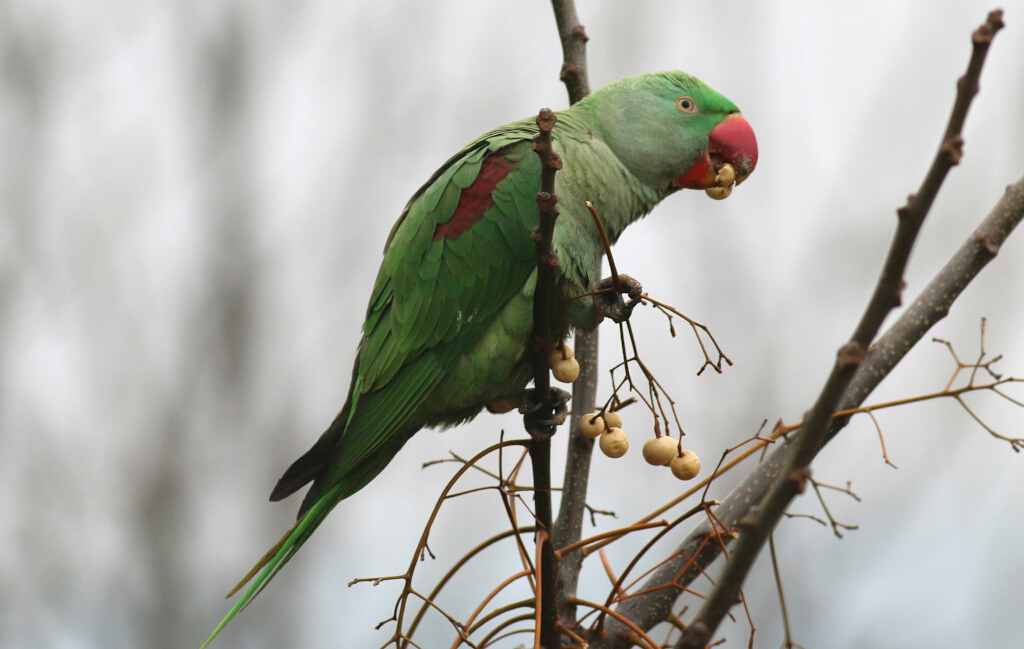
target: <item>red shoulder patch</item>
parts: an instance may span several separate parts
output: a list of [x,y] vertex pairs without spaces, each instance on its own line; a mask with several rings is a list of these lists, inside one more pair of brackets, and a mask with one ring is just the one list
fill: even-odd
[[451,218],[445,223],[437,225],[433,239],[437,241],[443,238],[456,239],[466,231],[483,216],[484,212],[494,204],[492,194],[497,184],[516,168],[516,164],[505,159],[504,154],[499,152],[484,159],[478,175],[472,184],[461,192],[457,206]]

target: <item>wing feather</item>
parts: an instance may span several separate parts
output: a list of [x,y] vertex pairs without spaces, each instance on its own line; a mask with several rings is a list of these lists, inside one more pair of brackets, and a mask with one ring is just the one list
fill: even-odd
[[[392,231],[364,323],[364,339],[357,362],[358,395],[353,395],[354,412],[338,433],[329,464],[317,478],[303,505],[303,512],[327,494],[352,495],[382,469],[392,455],[382,451],[387,443],[398,449],[422,424],[420,409],[424,401],[460,357],[490,326],[501,307],[520,290],[535,266],[534,245],[529,235],[539,220],[534,196],[539,189],[540,164],[530,150],[532,130],[528,127],[515,127],[489,134],[452,159],[412,198]],[[490,194],[482,193],[478,182],[494,183]],[[460,208],[463,192],[471,188],[472,197]],[[450,222],[458,209],[460,218],[442,231],[438,226]]]

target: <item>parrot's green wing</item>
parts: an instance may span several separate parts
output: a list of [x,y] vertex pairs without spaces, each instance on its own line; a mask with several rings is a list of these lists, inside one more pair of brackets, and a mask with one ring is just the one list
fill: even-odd
[[522,287],[536,265],[535,245],[529,236],[539,220],[535,197],[539,190],[540,162],[531,150],[530,131],[503,129],[480,139],[451,160],[412,198],[391,236],[369,305],[355,374],[359,385],[349,398],[355,408],[335,446],[325,472],[320,473],[302,506],[305,510],[346,477],[353,477],[344,496],[353,494],[380,471],[414,430],[404,431],[414,413],[460,357],[483,334],[501,307]]
[[359,490],[375,477],[420,426],[416,412],[462,355],[484,333],[504,304],[521,290],[536,267],[535,243],[529,238],[539,219],[535,197],[540,187],[540,162],[530,148],[535,126],[519,122],[481,137],[451,159],[412,197],[392,231],[369,304],[347,404],[318,442],[283,475],[270,499],[283,499],[313,479],[314,483],[302,504],[297,525],[262,559],[232,594],[259,572],[258,577],[209,638],[207,645],[240,609],[249,603],[300,547],[338,502]]

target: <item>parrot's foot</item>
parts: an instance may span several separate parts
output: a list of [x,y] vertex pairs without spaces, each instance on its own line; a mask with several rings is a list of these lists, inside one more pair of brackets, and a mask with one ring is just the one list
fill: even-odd
[[571,399],[571,393],[553,386],[550,389],[551,398],[549,403],[553,410],[549,418],[540,417],[541,413],[545,412],[544,403],[537,399],[536,389],[529,389],[524,391],[519,406],[519,410],[524,416],[524,423],[531,436],[549,438],[555,434],[557,427],[564,422],[569,413],[568,404]]
[[[594,291],[604,291],[593,295],[593,308],[599,317],[607,317],[617,323],[625,322],[629,318],[634,307],[641,302],[643,288],[638,281],[628,275],[618,274],[619,287],[616,291],[615,278],[611,277],[600,280],[594,286]],[[629,302],[623,302],[622,293],[629,295]]]

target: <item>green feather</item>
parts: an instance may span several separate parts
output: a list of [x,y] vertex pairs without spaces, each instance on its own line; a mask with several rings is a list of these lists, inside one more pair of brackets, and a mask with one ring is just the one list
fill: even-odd
[[[423,257],[420,261],[416,275],[420,281],[426,283],[426,290],[420,290],[420,294],[428,294],[433,292],[433,285],[437,277],[442,264],[441,254],[435,257],[428,255]],[[435,242],[434,248],[443,248],[443,242]]]
[[445,186],[445,187],[440,199],[431,211],[432,219],[435,224],[440,224],[447,223],[451,218],[457,207],[462,188],[451,182]]
[[449,238],[445,239],[445,244],[450,251],[459,257],[465,257],[473,251],[474,234],[475,226],[465,231],[458,238]]
[[454,278],[456,278],[463,288],[469,288],[477,281],[477,277],[463,257],[457,254],[445,254],[444,263]]
[[478,176],[481,165],[480,159],[472,161],[468,161],[462,164],[451,179],[451,183],[461,189],[465,189],[472,185]]

